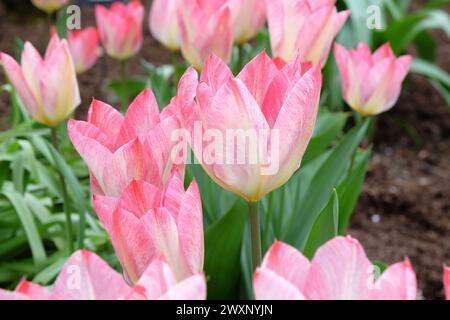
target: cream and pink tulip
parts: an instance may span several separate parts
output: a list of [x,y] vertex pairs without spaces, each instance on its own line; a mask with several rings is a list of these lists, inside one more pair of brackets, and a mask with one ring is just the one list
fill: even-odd
[[[177,113],[183,126],[191,135],[191,146],[197,158],[211,178],[224,188],[237,194],[249,202],[256,202],[265,195],[283,185],[299,167],[304,153],[312,135],[318,110],[319,99],[322,82],[321,68],[301,64],[298,59],[289,64],[275,63],[263,52],[246,65],[236,78],[223,60],[213,55],[205,63],[199,83],[195,69],[189,69],[180,80],[178,92],[184,93],[176,98]],[[199,142],[196,138],[196,128],[200,124],[201,134],[219,133],[223,138],[231,131],[237,134],[250,131],[250,145],[258,146],[258,151],[247,153],[246,145],[227,144],[225,148],[217,151],[218,161],[207,159],[207,150],[210,143],[206,138]],[[250,161],[257,153],[259,158]],[[246,159],[236,160],[244,155]]]
[[203,0],[183,1],[183,6],[178,8],[177,14],[180,32],[181,50],[184,58],[198,70],[202,68],[204,62],[209,55],[214,54],[223,60],[228,63],[231,57],[233,42],[233,35],[232,18],[229,0],[219,0],[215,1]]
[[47,12],[45,13],[51,14],[59,9],[65,5],[68,4],[69,0],[31,0],[34,6],[35,6],[41,10]]
[[349,11],[338,12],[335,6],[336,0],[265,0],[270,38],[273,55],[288,62],[292,61],[299,55],[302,62],[310,61],[314,64],[324,65],[328,58],[333,41],[335,37],[345,23],[350,13]]
[[336,59],[342,78],[342,87],[344,100],[353,109],[364,116],[369,116],[378,114],[386,111],[393,107],[397,101],[401,92],[402,84],[410,69],[412,61],[412,56],[406,55],[397,58],[394,54],[389,43],[387,43],[381,47],[372,54],[366,43],[360,43],[357,49],[353,50],[347,50],[339,44],[335,44],[334,50]]
[[206,282],[203,274],[194,275],[181,282],[177,282],[172,271],[163,258],[156,259],[145,271],[135,286],[129,286],[118,272],[112,269],[107,263],[94,253],[84,250],[76,252],[66,261],[51,290],[23,279],[14,291],[0,290],[0,300],[158,300],[178,300],[182,299],[193,300],[204,300],[206,296]]
[[260,300],[365,300],[415,300],[417,293],[416,276],[408,259],[390,266],[380,275],[379,269],[373,266],[367,257],[362,246],[357,240],[349,236],[334,238],[319,248],[311,262],[296,249],[282,242],[275,242],[267,253],[262,264],[254,274],[254,289],[256,298]]
[[22,53],[20,66],[11,56],[1,52],[1,60],[6,73],[11,83],[15,89],[22,103],[32,118],[41,123],[50,126],[55,126],[67,118],[81,102],[78,84],[73,60],[66,40],[60,40],[57,35],[53,35],[47,48],[44,58],[43,59],[31,43],[26,42]]
[[118,60],[126,60],[138,53],[142,46],[143,40],[143,22],[145,11],[144,7],[139,0],[134,0],[127,4],[119,2],[113,3],[109,9],[102,5],[96,5],[95,10],[97,26],[102,44],[108,54],[112,57]]
[[263,27],[266,21],[266,10],[264,0],[229,0],[232,14],[232,23],[234,31],[234,41],[241,44],[246,42],[255,36]]
[[88,115],[88,122],[69,119],[68,130],[69,136],[74,146],[86,163],[91,173],[91,190],[95,194],[119,197],[124,189],[133,180],[143,180],[159,188],[163,188],[171,175],[175,170],[184,175],[184,164],[173,164],[171,153],[179,142],[172,139],[173,131],[179,129],[179,122],[176,116],[172,115],[168,106],[161,114],[152,91],[146,88],[130,105],[125,116],[111,106],[97,100],[93,100]]
[[196,181],[192,182],[187,191],[184,190],[183,181],[178,174],[174,174],[169,181],[166,189],[162,190],[144,181],[132,181],[122,193],[120,198],[115,198],[103,196],[94,196],[94,207],[99,217],[109,234],[117,256],[122,265],[125,275],[130,282],[135,283],[139,279],[150,263],[160,256],[163,256],[171,267],[178,281],[202,272],[204,251],[203,240],[202,205]]
[[89,27],[82,30],[78,30],[68,31],[67,39],[70,51],[72,55],[74,61],[75,67],[77,74],[83,73],[93,67],[101,53],[101,49],[99,43],[99,35],[97,29],[93,27]]
[[154,0],[150,11],[149,20],[149,25],[152,35],[161,43],[172,51],[176,51],[180,49],[180,34],[178,22],[177,11],[182,4],[182,0]]

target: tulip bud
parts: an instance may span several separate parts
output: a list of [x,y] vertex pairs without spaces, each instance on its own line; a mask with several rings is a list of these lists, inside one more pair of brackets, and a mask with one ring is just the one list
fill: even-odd
[[177,8],[183,3],[179,0],[154,0],[151,9],[149,17],[149,24],[150,30],[153,36],[166,47],[173,51],[179,50],[180,46],[180,35],[177,17]]
[[60,40],[55,33],[48,44],[44,60],[30,42],[26,42],[22,54],[20,66],[10,55],[2,53],[1,58],[6,73],[22,102],[32,118],[41,123],[50,126],[55,126],[67,118],[81,102],[74,64],[66,40]]
[[389,43],[379,48],[373,55],[365,43],[360,43],[357,49],[348,51],[337,43],[334,50],[336,59],[342,78],[342,87],[344,100],[350,107],[364,116],[375,115],[386,111],[393,107],[398,99],[401,92],[402,83],[409,71],[412,61],[412,57],[408,55],[402,56],[398,58],[393,53]]
[[230,62],[233,42],[232,18],[228,0],[209,1],[205,0],[199,1],[190,1],[184,2],[184,6],[178,8],[178,21],[180,30],[181,50],[184,58],[198,70],[202,68],[204,62],[209,55],[214,54],[226,62]]
[[112,57],[119,60],[125,60],[136,54],[142,48],[143,38],[142,24],[145,12],[143,6],[139,0],[134,0],[126,5],[120,2],[114,2],[109,10],[105,7],[101,5],[96,5],[96,20],[99,33],[102,44],[108,54]]
[[70,1],[68,0],[32,0],[30,1],[34,4],[33,5],[49,14],[50,14],[56,11],[65,5]]
[[343,26],[350,13],[349,11],[337,12],[335,5],[336,0],[266,0],[266,6],[270,38],[273,55],[289,62],[296,58],[298,54],[302,62],[310,61],[314,64],[324,65],[329,55],[333,40],[336,35]]
[[96,62],[100,54],[101,50],[99,44],[99,36],[97,31],[95,27],[90,27],[83,30],[76,30],[68,32],[68,42],[69,48],[73,58],[77,74],[80,74],[90,69]]

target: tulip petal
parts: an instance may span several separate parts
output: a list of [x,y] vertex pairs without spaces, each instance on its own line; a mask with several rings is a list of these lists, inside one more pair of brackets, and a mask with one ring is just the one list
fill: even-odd
[[305,300],[304,295],[292,284],[282,277],[276,274],[276,273],[264,268],[260,268],[256,270],[253,281],[255,296],[257,300]]
[[64,300],[107,300],[123,298],[128,293],[130,289],[123,279],[121,275],[111,268],[99,257],[95,254],[84,249],[73,254],[64,265],[55,283],[52,295],[53,299]]
[[448,300],[450,300],[450,269],[448,266],[444,265],[444,274],[443,279],[444,289],[447,301]]
[[28,297],[29,299],[34,300],[48,300],[50,297],[50,292],[48,289],[44,287],[22,279],[20,283],[16,286],[15,292],[22,294]]
[[374,299],[379,300],[416,300],[417,294],[417,285],[416,276],[408,259],[404,260],[406,261],[392,265],[385,270],[375,284],[371,289],[371,293]]
[[271,246],[264,259],[261,268],[264,269],[268,269],[280,276],[295,286],[299,290],[301,291],[305,283],[309,268],[310,263],[297,249],[279,241],[277,241]]
[[206,282],[205,278],[203,274],[192,276],[182,281],[178,284],[174,286],[165,294],[161,296],[160,300],[206,300]]
[[357,240],[348,236],[346,237],[337,237],[331,240],[318,249],[311,263],[308,277],[305,284],[304,293],[307,299],[318,300],[355,300],[353,299],[364,300],[370,298],[369,285],[373,278],[373,268],[365,253],[363,248]]
[[120,130],[123,125],[124,120],[122,115],[116,109],[109,105],[99,100],[93,99],[90,107],[88,113],[88,122],[97,127],[109,138],[110,144],[114,146],[114,142],[117,138]]

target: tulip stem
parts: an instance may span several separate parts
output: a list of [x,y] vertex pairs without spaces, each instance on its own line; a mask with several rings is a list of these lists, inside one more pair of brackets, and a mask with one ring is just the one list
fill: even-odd
[[253,273],[261,263],[262,252],[261,251],[261,236],[260,225],[259,206],[259,202],[248,202],[249,212],[250,229],[251,237],[252,262]]
[[[60,182],[60,186],[63,198],[63,205],[65,214],[66,222],[66,234],[68,243],[68,247],[71,254],[74,251],[73,236],[73,231],[70,211],[69,200],[66,186],[65,179],[61,171],[59,169],[58,172]],[[52,143],[56,151],[60,154],[60,150],[57,135],[57,131],[55,127],[51,127],[51,135]]]
[[121,109],[122,113],[126,113],[128,105],[127,97],[126,92],[126,85],[125,83],[127,79],[127,60],[123,60],[121,61],[120,62],[120,66],[121,86],[122,91],[120,97],[121,95]]

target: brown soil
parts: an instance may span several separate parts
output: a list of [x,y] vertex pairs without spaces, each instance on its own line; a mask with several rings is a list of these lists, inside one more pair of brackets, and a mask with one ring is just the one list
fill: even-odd
[[[418,75],[410,78],[409,89],[402,96],[396,107],[390,112],[379,117],[375,140],[374,154],[358,205],[351,222],[349,232],[361,241],[371,259],[391,263],[402,260],[405,256],[409,257],[418,275],[420,289],[425,299],[443,298],[442,281],[442,263],[450,264],[450,109],[426,80]],[[0,50],[13,54],[15,36],[28,40],[35,44],[41,52],[45,49],[47,38],[47,26],[45,18],[36,13],[36,18],[17,23],[20,14],[13,16],[7,12],[0,1]],[[112,97],[104,89],[105,79],[119,77],[119,65],[106,56],[90,71],[79,78],[83,102],[77,113],[84,115],[92,97],[110,101]],[[148,28],[144,28],[146,35],[141,57],[158,65],[170,62],[170,54],[159,45],[149,34]],[[436,33],[439,42],[438,55],[438,64],[450,73],[450,43],[444,34]],[[4,93],[0,98],[0,128],[7,126],[8,96]],[[84,7],[82,19],[83,28],[94,23],[92,7]],[[134,74],[143,74],[139,59],[134,58],[129,71]],[[421,141],[415,141],[404,128],[405,126],[414,131]],[[144,1],[148,9],[150,1]],[[30,15],[28,6],[25,14]],[[4,83],[1,75],[0,83]]]

